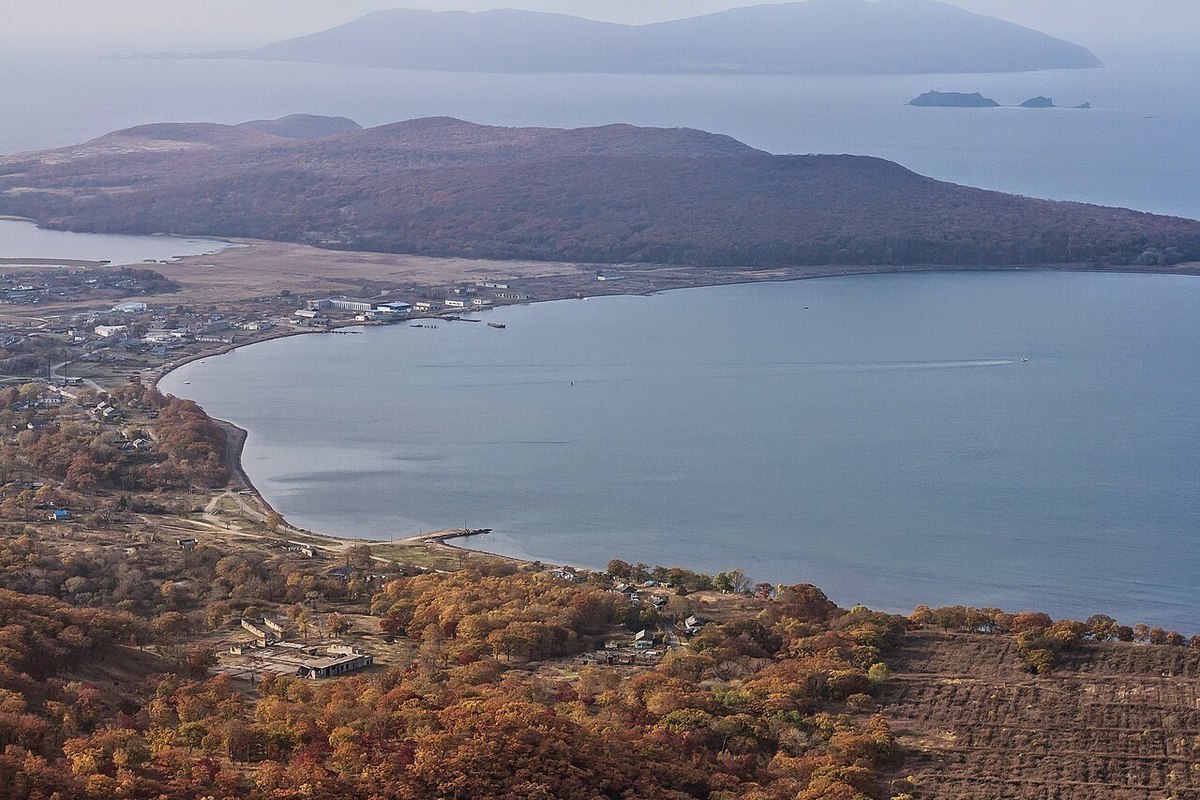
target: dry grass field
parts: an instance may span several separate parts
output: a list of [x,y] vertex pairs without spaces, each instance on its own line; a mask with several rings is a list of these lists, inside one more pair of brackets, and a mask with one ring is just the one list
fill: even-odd
[[1058,800],[1152,800],[1200,797],[1200,653],[1186,648],[1113,643],[1081,645],[1050,677],[1034,677],[1021,668],[1011,636],[910,632],[892,662],[896,669],[880,700],[909,756],[902,772],[914,777],[923,797],[949,800],[1054,798]]
[[[154,269],[182,286],[188,303],[219,303],[275,295],[284,289],[299,295],[332,293],[358,295],[365,287],[369,295],[380,289],[399,289],[432,287],[484,280],[538,279],[553,276],[579,274],[581,267],[566,263],[522,261],[489,261],[319,249],[314,247],[255,240],[236,240],[243,246],[208,255],[188,257],[170,264],[154,265]],[[182,302],[178,295],[144,298],[150,303]]]

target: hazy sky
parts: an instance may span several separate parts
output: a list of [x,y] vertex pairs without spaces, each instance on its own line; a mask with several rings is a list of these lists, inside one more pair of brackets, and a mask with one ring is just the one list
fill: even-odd
[[[87,53],[251,46],[327,28],[374,10],[394,7],[477,10],[504,7],[556,12],[621,22],[638,23],[696,15],[737,6],[757,4],[763,0],[408,0],[146,0],[0,0],[0,45],[25,51],[71,47]],[[1090,47],[1104,57],[1103,51],[1193,47],[1200,36],[1200,0],[950,0],[953,5],[1027,25]]]

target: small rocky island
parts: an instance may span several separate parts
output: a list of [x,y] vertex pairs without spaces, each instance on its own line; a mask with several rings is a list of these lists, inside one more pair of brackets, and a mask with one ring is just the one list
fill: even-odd
[[999,103],[992,99],[984,96],[978,92],[970,93],[929,91],[910,101],[909,105],[927,107],[946,107],[967,108],[1000,107]]
[[[1051,98],[1043,96],[1038,96],[1021,103],[1019,107],[1024,108],[1058,108]],[[1092,109],[1090,102],[1084,102],[1084,103],[1071,107],[1075,109]]]
[[[984,96],[978,92],[970,93],[929,91],[909,101],[909,105],[923,107],[980,108],[991,108],[1000,107],[999,103],[992,99]],[[1018,107],[1023,108],[1057,108],[1051,97],[1045,96],[1036,96],[1021,103]],[[1079,109],[1090,109],[1091,105],[1088,101],[1073,107]]]

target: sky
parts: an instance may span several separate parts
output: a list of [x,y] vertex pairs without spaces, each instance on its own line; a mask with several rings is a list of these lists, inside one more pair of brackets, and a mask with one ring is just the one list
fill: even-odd
[[[113,53],[250,47],[331,27],[375,10],[397,7],[475,11],[501,7],[546,11],[635,24],[703,14],[738,6],[759,4],[762,0],[135,0],[133,0],[0,0],[3,10],[0,26],[0,46],[24,52],[73,50],[88,55]],[[1200,0],[949,0],[952,5],[1026,25],[1092,48],[1104,59],[1105,51],[1178,50],[1194,46],[1200,35]]]

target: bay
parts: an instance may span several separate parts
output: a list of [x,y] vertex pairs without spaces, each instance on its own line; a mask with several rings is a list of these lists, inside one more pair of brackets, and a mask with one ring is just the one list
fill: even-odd
[[611,557],[712,571],[740,567],[761,581],[817,583],[837,601],[907,612],[917,603],[1035,608],[1080,619],[1095,612],[1195,633],[1200,612],[1194,577],[1200,564],[1200,425],[1193,402],[1200,388],[1200,280],[1185,277],[1013,271],[886,275],[700,289],[498,309],[486,318],[507,324],[505,331],[467,322],[371,329],[358,336],[315,335],[278,340],[187,365],[165,377],[161,387],[249,430],[244,465],[265,496],[295,524],[336,535],[384,538],[465,525],[496,529],[484,546],[496,552],[601,568]]

